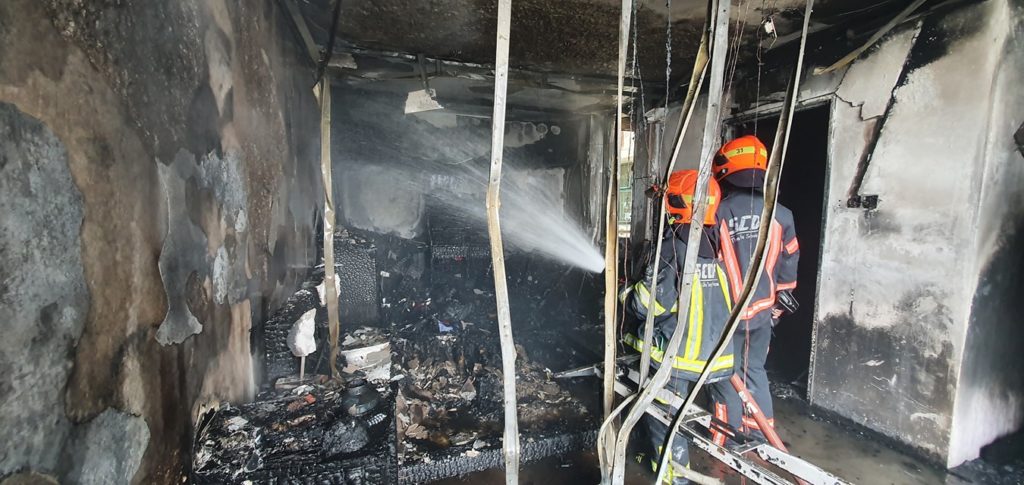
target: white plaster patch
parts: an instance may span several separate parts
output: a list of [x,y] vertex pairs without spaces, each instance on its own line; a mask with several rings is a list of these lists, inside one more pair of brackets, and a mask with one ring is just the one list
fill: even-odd
[[836,93],[842,99],[861,108],[861,119],[867,119],[882,116],[890,99],[892,90],[901,72],[914,41],[920,30],[920,21],[912,27],[892,34],[884,40],[866,57],[859,60],[850,66]]
[[214,291],[214,299],[216,303],[221,304],[226,303],[230,276],[230,264],[227,250],[222,246],[218,248],[214,261],[212,278]]
[[885,361],[883,360],[870,360],[862,364],[870,367],[874,367],[879,366],[885,363]]
[[189,336],[202,332],[202,326],[187,306],[186,286],[190,271],[196,271],[201,277],[205,277],[206,258],[204,249],[207,244],[206,236],[190,219],[183,207],[187,207],[185,183],[195,174],[195,162],[187,152],[179,151],[171,165],[157,164],[160,184],[165,197],[167,228],[160,256],[159,267],[168,303],[168,310],[156,334],[157,341],[163,345],[182,343]]

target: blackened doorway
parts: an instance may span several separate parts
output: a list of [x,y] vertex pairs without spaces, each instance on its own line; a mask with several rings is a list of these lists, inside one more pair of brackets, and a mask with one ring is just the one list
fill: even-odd
[[[780,202],[793,211],[800,247],[800,257],[798,269],[798,286],[793,292],[801,306],[795,314],[784,317],[775,329],[767,364],[769,371],[782,382],[792,382],[806,391],[810,359],[823,221],[823,213],[827,179],[829,122],[830,106],[826,104],[795,112],[780,187]],[[779,116],[759,117],[756,122],[748,120],[736,126],[738,135],[755,134],[770,148],[773,143]]]

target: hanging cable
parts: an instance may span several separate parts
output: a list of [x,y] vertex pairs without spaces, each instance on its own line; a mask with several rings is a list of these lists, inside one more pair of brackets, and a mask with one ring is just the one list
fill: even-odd
[[672,0],[666,0],[666,58],[665,81],[665,93],[664,108],[667,114],[671,89],[672,33]]

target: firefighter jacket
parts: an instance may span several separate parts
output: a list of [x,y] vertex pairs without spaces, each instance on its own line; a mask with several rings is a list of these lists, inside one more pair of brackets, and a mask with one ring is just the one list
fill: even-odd
[[[776,207],[775,218],[770,227],[763,271],[750,303],[741,316],[749,325],[750,330],[772,325],[771,309],[775,306],[777,292],[791,290],[796,287],[799,249],[792,212],[779,203]],[[745,189],[733,189],[725,195],[718,209],[722,242],[722,257],[728,276],[733,297],[738,299],[756,246],[764,200],[761,191]]]
[[[673,358],[673,377],[693,381],[697,379],[724,331],[731,309],[731,301],[726,274],[717,258],[699,255],[687,311],[681,317],[686,326],[678,352]],[[665,236],[657,279],[656,296],[652,310],[655,318],[654,339],[651,356],[653,365],[659,366],[665,359],[664,351],[679,321],[678,302],[679,280],[686,251],[687,230],[680,230],[677,234],[670,229]],[[639,320],[645,320],[649,310],[650,294],[648,287],[653,269],[653,262],[648,264],[644,278],[627,288],[621,296],[625,305]],[[733,372],[733,348],[731,343],[724,353],[712,364],[708,382],[728,378]],[[636,333],[627,334],[623,341],[629,346],[642,352],[643,345],[642,340],[642,326]]]

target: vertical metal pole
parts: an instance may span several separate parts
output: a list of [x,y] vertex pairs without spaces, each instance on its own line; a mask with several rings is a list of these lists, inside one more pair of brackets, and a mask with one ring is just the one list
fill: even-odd
[[617,262],[617,225],[617,195],[619,187],[619,166],[622,161],[622,125],[624,78],[632,9],[632,0],[622,0],[619,33],[619,47],[616,116],[615,125],[616,129],[614,146],[615,152],[610,170],[606,212],[605,265],[605,302],[604,306],[605,332],[604,389],[604,416],[609,415],[613,406],[614,392],[614,371],[616,346],[617,296],[618,273]]
[[504,406],[504,432],[503,447],[505,462],[506,484],[518,484],[519,454],[519,437],[517,417],[516,372],[515,366],[516,352],[511,325],[501,231],[499,218],[500,194],[508,71],[508,64],[511,10],[511,0],[498,0],[494,103],[493,107],[490,174],[486,202],[488,229],[494,273],[497,314],[502,356]]
[[[622,126],[624,79],[632,11],[632,0],[622,0],[619,26],[616,112],[615,117],[614,154],[609,172],[606,208],[605,263],[604,340],[603,384],[603,417],[607,418],[611,414],[614,403],[614,387],[617,338],[618,248],[618,213],[619,168],[622,161]],[[607,465],[601,462],[602,473],[606,479]],[[599,442],[597,446],[611,448],[612,444]],[[599,457],[611,456],[610,453],[599,453]]]
[[320,82],[321,120],[321,166],[324,189],[324,204],[323,237],[325,290],[328,314],[330,358],[329,363],[332,376],[336,377],[340,376],[337,366],[338,343],[340,330],[338,300],[338,294],[335,279],[334,246],[335,212],[334,208],[331,155],[330,151],[331,147],[331,83],[329,77],[323,77]]

